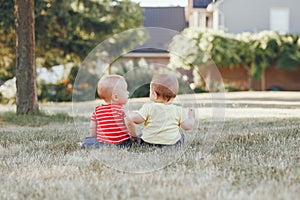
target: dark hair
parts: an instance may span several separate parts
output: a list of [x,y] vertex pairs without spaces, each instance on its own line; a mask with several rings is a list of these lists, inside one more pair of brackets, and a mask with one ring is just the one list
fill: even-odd
[[151,83],[151,85],[158,98],[161,98],[167,101],[170,101],[171,99],[176,97],[176,94],[171,90],[167,87],[166,87],[163,85],[155,83]]

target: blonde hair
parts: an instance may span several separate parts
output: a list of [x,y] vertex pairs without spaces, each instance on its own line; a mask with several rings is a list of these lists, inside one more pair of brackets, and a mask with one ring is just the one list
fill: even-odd
[[178,92],[179,84],[177,79],[174,75],[168,74],[157,74],[153,76],[151,83],[151,87],[152,87],[154,92],[157,94],[158,98],[162,98],[164,100],[169,101],[173,98],[175,98]]
[[105,75],[98,81],[97,88],[97,92],[100,98],[107,102],[111,101],[111,98],[113,94],[113,91],[116,90],[119,85],[124,83],[121,81],[125,81],[126,82],[124,78],[122,76],[116,75]]

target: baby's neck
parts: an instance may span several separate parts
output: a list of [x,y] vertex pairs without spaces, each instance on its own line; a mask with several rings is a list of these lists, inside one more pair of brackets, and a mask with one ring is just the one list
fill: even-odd
[[117,102],[108,101],[104,101],[105,103],[105,104],[118,105],[123,105]]
[[163,99],[155,99],[157,100],[152,100],[153,102],[158,103],[167,104],[171,104],[172,102],[172,100],[167,101]]

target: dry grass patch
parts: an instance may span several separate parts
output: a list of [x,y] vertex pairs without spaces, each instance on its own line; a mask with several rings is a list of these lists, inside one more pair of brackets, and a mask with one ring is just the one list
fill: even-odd
[[[179,158],[162,169],[151,172],[135,174],[118,171],[102,162],[97,156],[101,150],[84,150],[78,149],[77,144],[87,133],[77,133],[72,120],[63,120],[58,116],[51,120],[46,116],[47,120],[42,116],[35,118],[27,118],[28,125],[9,120],[1,115],[3,121],[0,125],[0,181],[0,199],[297,199],[300,195],[300,173],[299,164],[300,122],[299,118],[279,119],[260,118],[254,120],[246,118],[226,121],[224,127],[222,135],[210,153],[203,155],[202,146],[204,142],[203,137],[196,137],[191,144]],[[118,158],[120,163],[133,168],[135,163],[120,159],[130,155],[147,154],[156,152],[151,150],[142,150],[136,146],[130,149],[113,149],[111,156]],[[199,129],[199,136],[207,130],[210,122],[201,122]],[[42,122],[44,119],[47,123]]]

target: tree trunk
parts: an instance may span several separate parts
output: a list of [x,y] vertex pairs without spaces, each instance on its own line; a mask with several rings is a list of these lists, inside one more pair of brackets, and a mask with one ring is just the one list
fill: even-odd
[[32,113],[38,111],[37,88],[36,80],[35,59],[35,51],[34,19],[34,0],[15,0],[15,14],[16,36],[16,81],[17,93],[16,97],[17,109],[17,114],[25,114]]
[[262,69],[261,84],[261,89],[262,91],[266,91],[266,77],[265,70],[267,69]]
[[250,72],[249,71],[247,76],[248,76],[247,80],[248,78],[247,82],[247,86],[248,90],[252,90],[252,76]]

